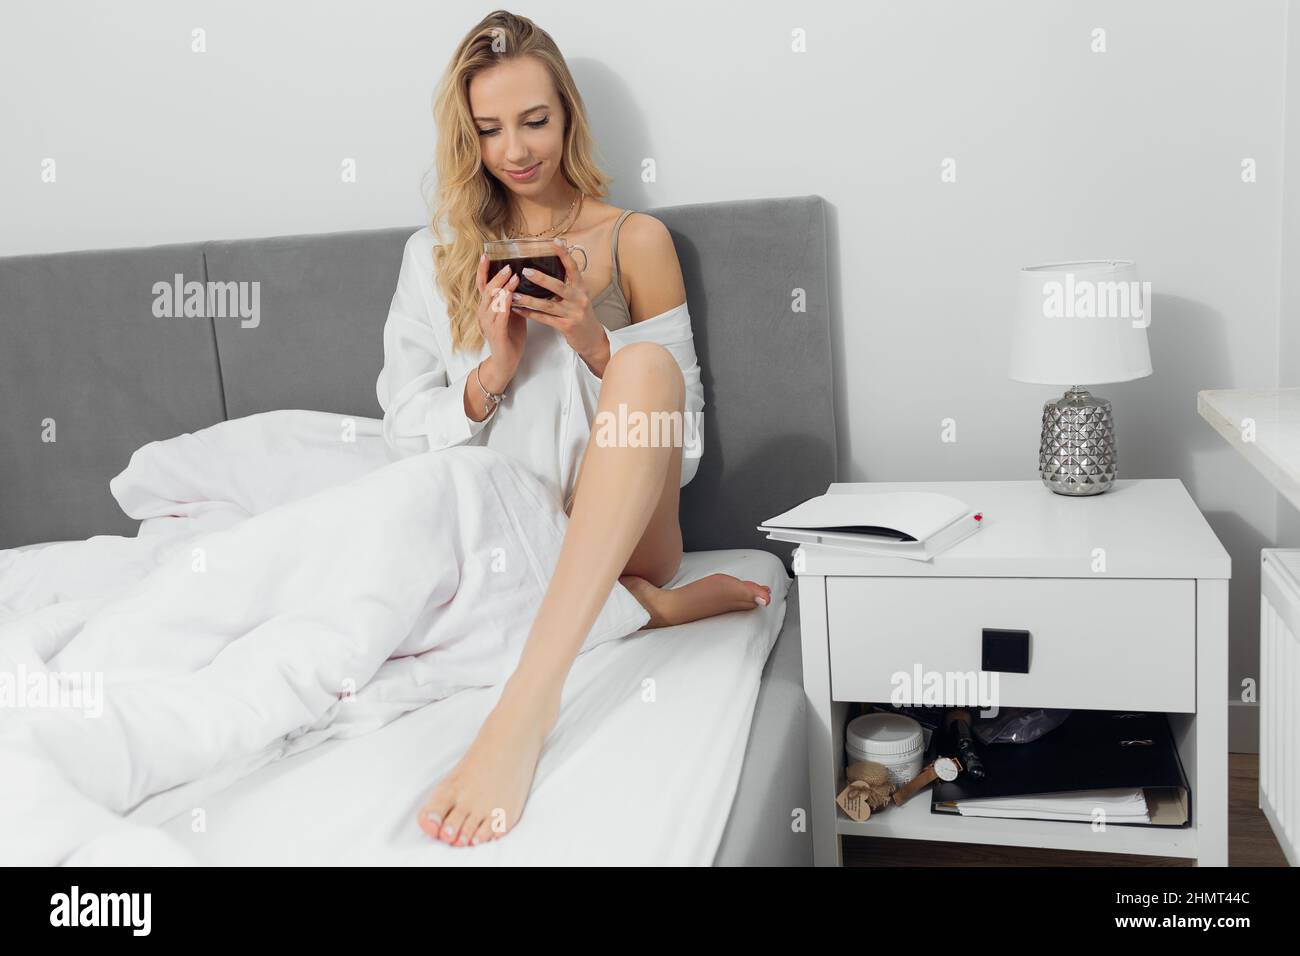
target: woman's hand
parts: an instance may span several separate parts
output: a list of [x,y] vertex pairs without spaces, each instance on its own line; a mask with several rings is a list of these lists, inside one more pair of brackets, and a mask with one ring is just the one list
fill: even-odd
[[502,391],[517,370],[525,348],[527,329],[526,319],[511,308],[511,295],[521,278],[511,273],[509,265],[503,268],[490,280],[486,279],[490,262],[484,253],[480,259],[476,280],[480,301],[477,312],[478,322],[489,348],[494,382],[487,382],[487,366],[484,367],[484,385],[494,392]]
[[476,275],[476,284],[480,297],[476,315],[490,354],[478,367],[478,374],[467,376],[463,398],[465,414],[475,422],[483,421],[493,412],[481,392],[486,389],[494,394],[502,393],[513,378],[521,360],[526,342],[527,322],[510,307],[510,295],[520,278],[511,274],[508,266],[500,270],[490,281],[487,277],[489,263],[485,252],[480,258]]
[[525,269],[525,275],[530,281],[555,293],[557,298],[549,300],[513,293],[515,307],[526,317],[559,330],[571,348],[599,375],[609,359],[609,342],[604,330],[593,310],[590,297],[581,279],[581,273],[569,251],[557,241],[554,246],[566,270],[566,281],[561,281],[537,270]]

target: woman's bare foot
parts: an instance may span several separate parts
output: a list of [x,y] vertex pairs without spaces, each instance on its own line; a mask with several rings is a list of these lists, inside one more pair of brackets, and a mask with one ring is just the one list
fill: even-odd
[[716,573],[679,587],[670,589],[659,588],[639,576],[625,575],[618,579],[652,616],[646,627],[653,628],[676,625],[732,611],[747,610],[770,603],[771,596],[769,587],[721,573]]
[[521,816],[528,797],[542,746],[558,717],[558,699],[536,707],[511,697],[509,685],[484,722],[477,737],[455,767],[436,785],[429,800],[418,813],[418,824],[427,835],[454,846],[468,846],[496,839],[512,829]]
[[[418,824],[427,835],[454,846],[469,846],[495,839],[512,829],[521,816],[530,791],[541,749],[559,714],[558,695],[542,697],[540,703],[525,693],[513,693],[510,683],[486,719],[474,741],[455,767],[436,785],[428,801],[418,813]],[[652,615],[648,627],[670,626],[733,611],[750,609],[770,603],[770,588],[719,572],[675,589],[662,589],[637,576],[625,575],[619,579]]]

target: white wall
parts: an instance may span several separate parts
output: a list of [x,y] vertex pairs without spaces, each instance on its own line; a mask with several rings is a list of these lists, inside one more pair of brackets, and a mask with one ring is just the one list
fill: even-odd
[[[1278,377],[1285,12],[1284,0],[1113,2],[695,2],[664,0],[652,4],[526,3],[513,7],[549,30],[565,52],[584,92],[614,185],[612,202],[632,207],[817,193],[833,206],[836,388],[845,480],[1035,478],[1040,404],[1060,390],[1014,383],[1005,376],[1006,318],[1019,265],[1066,258],[1133,257],[1156,291],[1150,379],[1095,389],[1116,404],[1122,476],[1181,477],[1234,557],[1232,681],[1256,673],[1258,548],[1273,543],[1278,517],[1271,488],[1196,415],[1197,390],[1273,384]],[[483,3],[150,3],[43,3],[5,10],[0,21],[0,254],[416,224],[424,219],[420,178],[431,167],[431,90],[463,32],[492,7]],[[657,160],[658,182],[641,184],[638,164],[647,155]],[[358,160],[359,183],[339,182],[344,157]],[[57,160],[57,184],[39,182],[44,157]],[[940,442],[940,421],[956,418],[958,442]],[[207,30],[207,53],[188,50],[195,26]],[[807,53],[791,52],[791,30],[807,30]],[[1242,159],[1257,161],[1258,182],[1242,183]],[[957,182],[939,181],[944,158],[957,162]],[[1098,26],[1106,31],[1106,53],[1089,49]]]
[[[1283,191],[1278,358],[1278,385],[1282,387],[1300,387],[1300,9],[1293,2],[1288,9],[1286,28],[1285,117],[1285,140],[1286,172]],[[1276,497],[1278,514],[1276,544],[1283,547],[1300,547],[1300,512],[1280,493]]]

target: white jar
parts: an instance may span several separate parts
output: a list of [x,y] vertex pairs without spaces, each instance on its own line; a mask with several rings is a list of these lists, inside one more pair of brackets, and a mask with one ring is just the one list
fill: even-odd
[[920,773],[924,754],[924,734],[921,725],[912,718],[899,714],[875,713],[857,717],[849,723],[846,729],[845,751],[849,762],[870,761],[884,766],[889,772],[890,781],[896,786],[902,786]]

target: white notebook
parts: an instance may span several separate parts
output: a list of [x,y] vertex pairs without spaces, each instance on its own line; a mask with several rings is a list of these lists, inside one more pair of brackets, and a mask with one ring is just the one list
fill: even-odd
[[953,496],[929,492],[883,492],[850,494],[825,494],[806,501],[792,509],[767,520],[758,526],[770,539],[848,549],[866,553],[928,560],[979,530],[984,516]]

